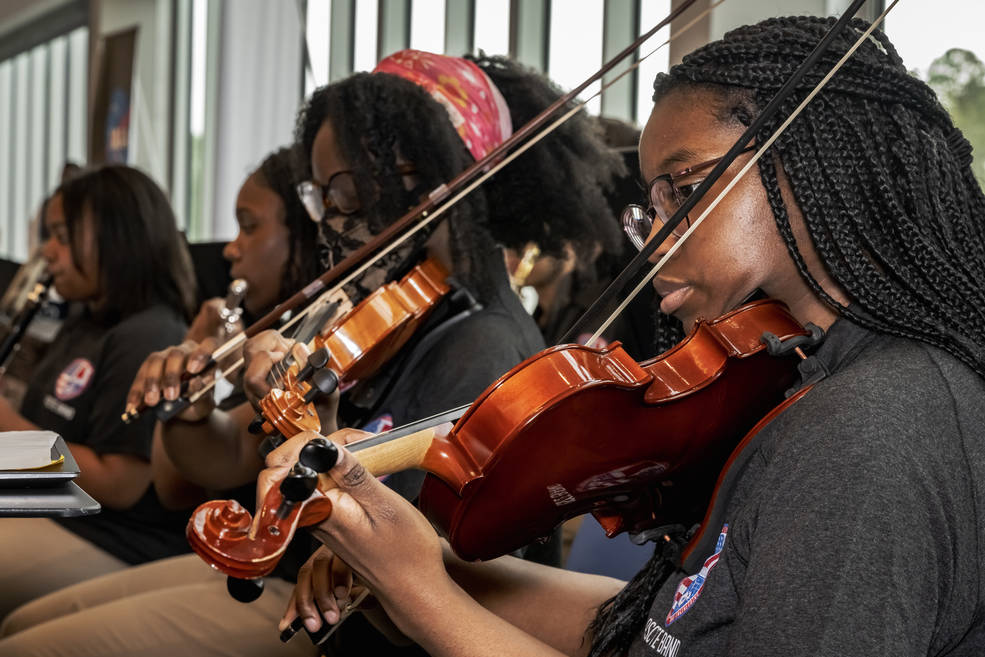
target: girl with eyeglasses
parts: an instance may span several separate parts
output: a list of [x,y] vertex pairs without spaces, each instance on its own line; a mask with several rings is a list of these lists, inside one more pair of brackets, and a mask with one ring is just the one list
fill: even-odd
[[[506,557],[485,563],[466,563],[454,556],[418,511],[380,484],[346,451],[334,469],[333,515],[313,530],[329,551],[306,568],[281,627],[300,614],[311,627],[334,621],[352,601],[351,588],[333,589],[348,567],[373,594],[386,620],[432,655],[691,655],[978,655],[985,647],[985,506],[985,384],[984,195],[971,170],[970,147],[928,86],[909,74],[886,36],[877,30],[749,173],[693,233],[654,281],[661,310],[686,326],[737,307],[756,288],[788,305],[795,318],[824,328],[826,339],[811,357],[825,376],[738,451],[708,517],[715,518],[693,566],[680,570],[679,552],[694,530],[667,533],[642,571],[628,582],[556,570]],[[832,19],[791,16],[737,29],[688,56],[654,83],[654,107],[639,144],[654,231],[706,172],[702,164],[723,156],[830,27]],[[857,20],[820,62],[807,91],[868,26]],[[691,214],[693,220],[752,155],[738,158]],[[270,459],[293,464],[300,444],[291,443]],[[761,144],[786,115],[774,118],[755,140]],[[349,430],[336,436],[341,443],[364,435]],[[652,256],[655,262],[679,235]]]

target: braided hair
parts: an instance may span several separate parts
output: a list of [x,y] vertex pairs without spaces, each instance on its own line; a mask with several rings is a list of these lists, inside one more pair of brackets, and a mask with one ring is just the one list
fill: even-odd
[[[774,156],[759,159],[759,171],[777,227],[798,270],[816,294],[845,317],[876,332],[918,340],[947,351],[985,377],[985,243],[984,239],[985,198],[971,170],[970,147],[930,88],[907,72],[896,50],[883,32],[876,30],[774,144]],[[833,23],[833,19],[800,16],[771,19],[727,33],[723,39],[699,49],[654,82],[654,101],[675,90],[710,90],[717,98],[716,115],[721,122],[748,126]],[[591,657],[624,652],[640,630],[660,586],[673,569],[657,554],[620,594],[604,603],[588,631],[594,636]],[[782,165],[816,251],[833,279],[845,290],[852,304],[842,307],[823,290],[807,267],[793,234],[788,211],[781,196],[777,162]],[[766,140],[868,25],[856,19],[772,121],[756,136],[759,142]]]
[[[605,196],[625,173],[622,158],[603,143],[600,125],[581,110],[554,132],[496,175],[497,181],[487,192],[490,205],[491,230],[497,242],[520,252],[528,242],[535,242],[544,254],[562,258],[565,242],[570,243],[581,260],[587,261],[600,243],[603,253],[619,253],[624,240]],[[479,56],[466,56],[487,74],[507,101],[514,129],[519,129],[563,95],[560,88],[544,76],[506,57],[486,55],[480,52]],[[515,211],[517,197],[523,199],[523,212],[517,215]],[[563,108],[568,111],[575,105],[571,101]]]
[[[331,123],[342,153],[353,171],[359,199],[376,199],[363,210],[371,232],[377,235],[418,202],[420,196],[449,181],[474,162],[448,117],[445,109],[422,88],[411,81],[389,74],[358,73],[348,78],[316,90],[299,114],[295,136],[309,162],[317,133],[326,120]],[[492,290],[488,265],[490,254],[499,254],[487,227],[486,198],[482,189],[478,189],[457,203],[448,213],[452,255],[457,277],[483,300]],[[414,164],[418,186],[409,192],[404,186],[397,160],[398,154]]]
[[278,195],[284,206],[284,222],[288,230],[288,250],[287,269],[281,283],[278,299],[285,299],[314,279],[321,273],[320,261],[317,252],[318,225],[311,220],[296,191],[296,185],[309,177],[305,174],[308,169],[298,147],[277,149],[266,157],[255,172],[258,182]]

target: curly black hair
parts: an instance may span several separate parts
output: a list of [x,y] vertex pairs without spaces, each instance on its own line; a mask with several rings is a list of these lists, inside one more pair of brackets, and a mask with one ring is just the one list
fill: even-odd
[[[371,232],[378,234],[417,203],[420,196],[448,182],[471,164],[473,160],[443,108],[426,90],[411,81],[389,74],[358,73],[339,82],[317,89],[299,113],[296,130],[296,137],[309,163],[315,138],[324,122],[331,122],[343,155],[354,172],[359,199],[376,199],[364,210]],[[496,252],[494,241],[487,228],[486,197],[480,188],[460,201],[447,215],[451,233],[451,243],[456,275],[482,299],[492,288],[487,264],[490,254]],[[414,164],[418,185],[414,190],[407,191],[397,164],[397,154]]]
[[[509,248],[520,250],[529,242],[535,242],[544,254],[561,257],[566,242],[571,244],[580,260],[587,260],[600,244],[604,253],[619,253],[624,242],[620,229],[607,201],[606,194],[626,172],[622,157],[603,143],[601,126],[582,109],[547,137],[496,175],[498,182],[487,190],[490,207],[490,229],[498,242]],[[565,94],[558,86],[541,74],[503,56],[489,56],[481,53],[477,56],[465,56],[484,71],[499,90],[508,104],[514,129],[518,129]],[[523,200],[521,213],[515,213],[516,198]],[[576,105],[573,101],[566,104],[558,116]]]
[[316,278],[321,272],[317,238],[319,226],[311,220],[296,191],[296,185],[309,177],[307,173],[309,169],[299,147],[283,147],[268,155],[255,171],[259,182],[279,196],[285,208],[284,222],[288,230],[289,248],[286,273],[281,282],[278,300],[284,300]]
[[[545,254],[561,255],[566,241],[585,253],[601,242],[604,252],[618,252],[622,238],[603,194],[624,171],[621,159],[602,144],[599,128],[583,112],[494,176],[490,181],[458,203],[449,214],[456,273],[482,297],[489,286],[487,264],[492,255],[498,256],[495,243],[518,248],[533,240]],[[359,197],[378,199],[367,212],[371,232],[380,232],[416,202],[419,196],[450,180],[474,162],[440,104],[416,84],[394,75],[362,73],[317,90],[299,114],[295,136],[309,159],[315,137],[325,120],[331,121],[344,155],[356,174]],[[487,74],[508,103],[514,128],[520,127],[562,95],[559,89],[543,76],[508,59],[481,55],[469,58]],[[396,165],[396,154],[415,164],[419,185],[412,193],[406,190]]]
[[[801,275],[814,291],[842,315],[876,332],[914,339],[942,348],[985,377],[985,239],[985,198],[971,170],[970,147],[930,88],[909,74],[886,35],[877,30],[775,143],[775,157],[761,158],[758,169],[778,228]],[[740,28],[691,54],[654,83],[654,101],[680,89],[710,90],[717,98],[716,114],[722,122],[748,126],[830,27],[834,19],[787,16]],[[591,657],[623,653],[638,633],[663,579],[673,570],[657,554],[619,595],[603,604],[589,631],[594,635]],[[781,166],[804,218],[812,243],[829,273],[850,297],[851,305],[845,308],[829,297],[807,269],[791,228],[788,211],[781,196],[777,164]],[[774,120],[768,123],[756,139],[762,143],[869,25],[856,19]]]

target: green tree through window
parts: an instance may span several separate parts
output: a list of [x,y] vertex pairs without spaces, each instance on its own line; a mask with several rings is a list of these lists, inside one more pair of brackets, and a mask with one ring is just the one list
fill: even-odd
[[974,158],[973,169],[980,183],[985,182],[985,64],[971,51],[955,48],[934,60],[928,70],[927,82],[937,93],[958,127],[972,145]]

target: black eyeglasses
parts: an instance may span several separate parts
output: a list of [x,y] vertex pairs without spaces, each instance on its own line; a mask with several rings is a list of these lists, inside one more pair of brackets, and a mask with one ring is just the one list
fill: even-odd
[[[332,214],[351,215],[357,213],[362,207],[359,198],[354,172],[350,170],[342,170],[333,174],[326,185],[321,185],[313,181],[306,181],[296,185],[296,191],[310,218],[317,223],[327,215]],[[415,174],[416,170],[411,164],[398,164],[397,169],[401,176]]]
[[[678,180],[712,167],[725,158],[721,156],[692,166],[677,172],[659,175],[647,184],[649,205],[647,209],[637,204],[630,204],[622,211],[621,220],[624,231],[637,250],[642,250],[653,228],[655,221],[659,220],[661,225],[666,224],[702,181],[698,180],[684,185],[678,184]],[[675,227],[672,233],[680,239],[691,225],[689,215]],[[742,154],[755,150],[755,147],[748,147],[738,154]]]

